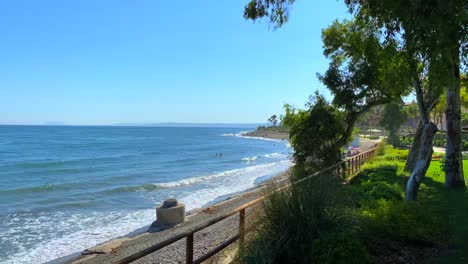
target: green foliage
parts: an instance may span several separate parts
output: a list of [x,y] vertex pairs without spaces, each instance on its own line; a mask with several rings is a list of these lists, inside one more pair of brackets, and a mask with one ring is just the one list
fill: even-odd
[[409,203],[403,200],[404,195],[405,177],[403,170],[403,163],[394,157],[398,157],[398,151],[387,146],[385,155],[377,158],[364,166],[362,170],[356,177],[352,179],[351,184],[358,196],[360,201],[359,215],[363,226],[365,226],[369,236],[374,238],[389,239],[407,243],[419,243],[423,245],[434,244],[446,239],[446,226],[441,219],[428,209],[427,205],[413,203]]
[[378,234],[383,237],[407,242],[426,244],[435,244],[446,239],[446,230],[441,219],[436,216],[423,205],[416,204],[415,202],[407,202],[397,201],[390,199],[379,199],[363,204],[362,214],[364,223],[368,228],[369,232],[373,234]]
[[344,0],[356,17],[373,21],[387,31],[386,37],[387,41],[398,39],[403,36],[407,49],[412,56],[418,56],[430,61],[430,81],[435,83],[439,87],[452,84],[460,65],[460,60],[463,62],[467,55],[468,27],[468,5],[465,0],[427,1],[395,0]]
[[396,156],[398,157],[397,160],[404,161],[407,159],[408,153],[409,151],[404,149],[392,148],[394,147],[387,146],[387,151],[386,149],[387,154],[392,156]]
[[[449,238],[450,230],[447,225],[448,221],[443,214],[437,214],[438,207],[434,209],[434,203],[423,202],[417,203],[404,201],[404,188],[407,175],[403,170],[404,164],[398,159],[409,152],[396,149],[388,145],[383,148],[383,154],[366,163],[358,174],[346,185],[341,185],[330,175],[324,174],[304,184],[294,185],[292,189],[269,196],[265,206],[265,214],[259,221],[266,224],[261,226],[257,236],[247,243],[247,247],[240,256],[240,263],[377,263],[388,254],[400,254],[399,250],[408,246],[416,246],[420,248],[439,246],[446,243]],[[444,193],[442,183],[439,192],[434,193],[435,188],[422,184],[421,201],[429,199],[442,203],[440,195]],[[443,171],[432,162],[427,179],[434,179],[441,183],[444,181]],[[306,171],[296,166],[292,180],[304,178]],[[466,220],[465,212],[457,211],[460,218]],[[446,210],[448,205],[444,203],[440,205],[440,210]],[[468,234],[468,229],[458,224],[459,229],[466,229],[464,234]],[[454,204],[460,204],[459,200],[453,200]],[[450,195],[466,195],[466,193],[454,194]]]
[[312,258],[315,263],[326,263],[333,264],[337,263],[348,264],[374,263],[373,259],[369,254],[361,238],[357,232],[348,231],[346,232],[334,232],[314,241],[312,248],[313,248],[311,260]]
[[383,36],[379,28],[368,21],[360,20],[346,20],[342,22],[334,21],[332,25],[322,31],[322,38],[324,45],[324,55],[330,59],[329,68],[320,79],[334,95],[333,103],[342,108],[353,116],[357,117],[377,105],[389,103],[409,93],[410,81],[409,70],[406,56],[400,49],[397,41],[379,42]]
[[267,17],[269,18],[271,24],[273,24],[275,28],[279,28],[288,21],[289,13],[288,11],[290,6],[296,1],[294,0],[252,0],[245,6],[244,13],[244,18],[249,19],[255,21]]
[[418,108],[416,103],[414,103],[404,106],[404,110],[408,118],[415,118],[419,116],[419,113]]
[[379,156],[381,156],[385,154],[385,148],[386,150],[385,143],[384,141],[382,142],[381,143],[377,145],[376,151],[376,155]]
[[324,97],[316,93],[307,105],[309,110],[297,110],[285,104],[285,115],[283,120],[284,124],[290,128],[290,138],[291,144],[295,151],[293,155],[296,163],[300,166],[303,166],[310,171],[316,171],[334,164],[342,160],[342,150],[343,146],[342,142],[347,143],[352,135],[347,133],[348,127],[346,126],[344,114],[326,101]]
[[[445,148],[447,143],[446,134],[447,133],[439,132],[435,134],[434,139],[434,146],[438,147],[442,147]],[[462,137],[461,148],[464,151],[468,151],[468,133],[462,133]],[[401,145],[404,146],[411,145],[413,142],[413,137],[404,137],[406,138],[401,138]]]
[[384,127],[389,131],[389,135],[386,142],[396,147],[400,145],[400,138],[398,134],[398,131],[401,125],[407,120],[407,116],[405,112],[401,103],[391,102],[393,103],[386,104],[383,109],[383,117],[380,123]]
[[[327,173],[295,185],[281,192],[273,192],[276,186],[272,187],[264,204],[264,214],[260,220],[261,224],[256,237],[248,243],[240,258],[242,263],[315,263],[314,256],[326,254],[325,249],[328,244],[324,240],[320,243],[316,242],[340,230],[347,230],[349,226],[347,215],[349,211],[342,207],[338,201],[340,188],[339,179]],[[304,173],[302,169],[297,169],[292,179],[302,178]],[[341,254],[352,254],[352,252],[345,250]],[[314,250],[314,245],[321,248]],[[329,243],[335,243],[330,238]]]
[[272,115],[268,120],[268,122],[272,123],[274,127],[275,126],[276,126],[278,121],[277,116],[276,114]]

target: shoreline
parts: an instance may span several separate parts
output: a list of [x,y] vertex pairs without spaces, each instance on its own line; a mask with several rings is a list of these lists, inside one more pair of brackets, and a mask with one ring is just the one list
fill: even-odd
[[[223,213],[234,209],[246,203],[263,195],[265,186],[272,182],[277,182],[285,179],[290,168],[280,173],[269,175],[269,177],[252,187],[245,190],[220,196],[199,208],[192,209],[186,212],[187,221],[174,227],[162,230],[152,231],[150,223],[125,235],[114,238],[90,248],[53,260],[47,263],[98,263],[114,261],[121,257],[141,250],[161,241],[209,220]],[[232,232],[237,230],[236,219],[225,219],[226,223],[218,226],[216,232],[200,231],[204,235],[197,238],[199,248],[195,247],[195,251],[202,254],[207,252],[207,248],[211,248],[223,242],[223,238],[235,235]],[[178,263],[178,257],[183,256],[185,248],[180,242],[184,242],[183,239],[171,246],[164,248],[145,257],[136,263]],[[243,137],[261,138],[271,140],[280,141],[287,140],[289,134],[275,131],[252,131],[239,134]],[[364,150],[371,147],[374,143],[373,141],[360,139],[359,142],[360,147]]]
[[[261,196],[263,193],[265,186],[272,182],[277,182],[285,179],[290,168],[278,174],[274,174],[252,187],[245,190],[221,196],[199,208],[192,209],[186,213],[187,220],[183,223],[171,228],[155,231],[151,231],[151,224],[139,228],[123,236],[114,238],[90,248],[52,261],[47,263],[98,263],[117,260],[119,255],[122,256],[136,252],[148,247],[148,245],[157,243],[189,228],[197,225],[233,209]],[[177,245],[180,241],[171,246],[164,248],[145,257],[136,263],[178,263],[179,260],[168,257],[183,255],[184,245]],[[194,249],[199,252],[205,253],[208,244],[213,244],[210,248],[222,242],[222,238],[230,236],[219,235],[219,232],[223,234],[237,230],[237,226],[233,223],[236,221],[232,219],[224,225],[233,225],[232,228],[221,227],[215,232],[202,232],[205,234],[197,240],[202,249]],[[250,137],[261,138],[279,141],[287,140],[288,134],[275,131],[267,131],[272,133],[265,133],[265,131],[253,131],[240,134],[243,137]],[[363,150],[371,147],[374,142],[361,139],[359,144]],[[165,261],[159,262],[160,258]],[[181,247],[182,251],[178,252]]]
[[[116,237],[94,246],[45,263],[53,264],[62,263],[98,263],[110,261],[105,255],[113,255],[115,258],[115,253],[119,251],[125,251],[130,248],[139,248],[137,251],[144,248],[147,240],[155,240],[155,243],[163,238],[171,237],[191,226],[199,224],[217,216],[224,212],[232,210],[246,203],[259,197],[263,194],[264,187],[271,182],[277,182],[286,178],[289,168],[281,172],[262,176],[255,179],[255,186],[249,188],[244,190],[220,196],[200,207],[192,209],[186,212],[186,221],[174,227],[159,230],[156,228],[152,230],[152,222],[148,224],[121,236]],[[244,132],[240,133],[240,137],[262,139],[280,142],[287,140],[289,134],[283,133],[259,133],[255,131]],[[164,248],[155,253],[167,254],[168,250]],[[218,238],[211,238],[210,243],[223,238],[226,236],[218,236]],[[162,263],[176,263],[178,262],[167,259]],[[159,263],[157,259],[152,258],[149,263]],[[203,236],[201,245],[209,242]],[[217,233],[224,231],[218,230]],[[235,226],[232,230],[236,229]]]
[[[287,177],[289,169],[279,173],[274,175],[255,186],[240,192],[229,194],[219,197],[221,200],[216,201],[218,198],[209,203],[205,206],[193,209],[187,212],[185,222],[173,227],[156,231],[151,231],[151,224],[147,225],[120,237],[115,238],[79,252],[74,253],[46,263],[94,263],[115,262],[119,257],[119,255],[124,256],[126,252],[136,252],[148,247],[148,244],[154,244],[173,236],[178,233],[223,214],[263,195],[265,187],[271,182],[279,182],[283,180]],[[136,263],[179,263],[178,260],[166,258],[168,257],[181,256],[185,250],[185,246],[179,247],[182,251],[175,254],[178,249],[169,246],[151,254],[145,257]],[[235,225],[232,229],[222,228],[207,237],[205,232],[203,237],[197,240],[202,248],[197,250],[207,250],[206,244],[210,243],[219,244],[227,236],[219,235],[220,232],[237,230]],[[159,262],[162,258],[165,261]],[[174,247],[178,242],[173,244]]]
[[256,130],[243,133],[241,135],[245,137],[261,138],[268,139],[279,140],[283,141],[285,140],[289,140],[289,133],[273,130],[257,130],[256,128]]

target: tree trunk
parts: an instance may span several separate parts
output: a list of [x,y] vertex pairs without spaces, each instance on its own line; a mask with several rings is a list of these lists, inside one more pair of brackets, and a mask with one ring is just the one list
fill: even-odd
[[445,185],[448,189],[459,188],[465,188],[463,169],[461,146],[461,115],[460,92],[460,82],[457,82],[446,90],[447,103],[446,108],[446,123],[447,139],[445,163]]
[[431,161],[433,152],[433,142],[434,136],[437,131],[437,127],[432,123],[430,122],[422,125],[422,136],[420,140],[420,151],[419,149],[418,157],[413,170],[407,184],[405,196],[406,200],[416,200],[417,196],[417,192],[422,181],[426,173]]
[[[420,150],[421,144],[421,140],[423,124],[422,119],[421,119],[416,130],[412,146],[411,147],[406,161],[404,170],[408,172],[410,172],[414,169]],[[425,105],[427,105],[426,110],[426,115],[429,115],[432,110],[439,101],[440,95],[436,95],[432,94],[434,95],[429,95],[429,97],[427,100]]]
[[446,103],[446,130],[447,140],[445,166],[445,185],[448,189],[461,188],[465,188],[463,169],[461,146],[462,141],[461,138],[461,117],[460,80],[460,62],[459,45],[455,45],[451,50],[451,62],[450,66],[451,74],[451,80],[447,86],[446,93],[447,100]]
[[412,144],[407,157],[404,170],[408,172],[410,172],[413,170],[417,160],[420,150],[421,144],[421,140],[423,124],[422,121],[420,121],[414,136],[413,144]]

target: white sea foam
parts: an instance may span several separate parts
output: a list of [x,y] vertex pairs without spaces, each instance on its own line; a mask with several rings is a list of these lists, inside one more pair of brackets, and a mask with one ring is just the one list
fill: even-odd
[[236,136],[236,134],[232,133],[227,133],[225,134],[221,134],[221,136]]
[[242,131],[238,133],[229,133],[221,134],[221,136],[227,136],[238,137],[248,139],[255,139],[259,140],[274,141],[279,142],[283,140],[279,139],[274,139],[261,137],[249,136],[245,134],[252,131]]
[[237,176],[241,174],[251,173],[257,170],[273,165],[275,163],[270,163],[266,164],[261,164],[238,169],[229,170],[218,173],[202,176],[185,179],[171,182],[163,183],[154,183],[155,187],[166,188],[172,188],[186,185],[190,185],[207,181],[222,177],[233,177]]
[[[21,219],[26,222],[19,227],[9,229],[4,233],[0,239],[0,243],[4,243],[3,239],[8,239],[9,243],[18,249],[16,253],[10,255],[1,261],[5,263],[41,263],[50,261],[85,249],[113,238],[127,234],[143,226],[151,223],[154,219],[154,212],[151,208],[147,210],[131,211],[92,212],[88,213],[78,213],[70,215],[64,213],[56,212],[49,214],[43,213],[39,218],[33,218]],[[26,236],[27,240],[36,241],[42,241],[42,243],[31,246],[24,245]],[[56,233],[58,235],[46,238],[47,234]]]
[[276,153],[265,154],[264,157],[268,158],[277,157],[281,155],[281,153],[279,152],[274,152]]
[[[155,218],[153,208],[148,210],[97,212],[68,214],[64,212],[42,213],[38,216],[27,215],[10,218],[11,221],[24,221],[20,226],[16,222],[15,228],[9,228],[0,238],[0,244],[8,242],[17,249],[17,253],[11,254],[5,259],[1,259],[6,263],[40,263],[50,261],[85,249],[119,236],[127,234],[152,222]],[[176,186],[180,184],[193,183],[207,181],[205,185],[200,189],[176,196],[176,198],[185,203],[188,210],[201,207],[221,196],[239,192],[255,186],[256,178],[267,179],[289,168],[292,164],[288,159],[277,162],[257,165],[196,178],[165,184]],[[25,237],[29,237],[30,241],[44,241],[40,244],[24,245]],[[58,230],[61,232],[52,232],[52,230]]]
[[274,152],[276,153],[271,153],[263,155],[259,157],[260,156],[256,156],[246,157],[242,158],[243,161],[250,162],[256,161],[256,160],[264,158],[287,158],[287,155],[280,152]]
[[256,156],[251,156],[253,157],[248,157],[242,158],[243,161],[250,162],[256,161],[258,157]]
[[203,206],[217,198],[224,195],[240,192],[250,188],[254,187],[256,183],[256,179],[261,178],[265,180],[278,174],[289,168],[293,164],[288,160],[283,160],[283,161],[253,166],[249,166],[247,170],[238,172],[232,177],[228,177],[217,179],[212,188],[206,188],[195,191],[184,197],[180,198],[181,201],[187,204],[189,209],[198,208]]

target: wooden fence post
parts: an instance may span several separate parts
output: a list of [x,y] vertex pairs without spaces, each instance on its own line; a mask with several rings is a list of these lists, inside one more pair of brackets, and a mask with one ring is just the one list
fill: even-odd
[[239,211],[239,249],[242,250],[244,242],[245,234],[245,209],[243,209]]
[[186,237],[186,263],[189,264],[193,264],[193,247],[194,249],[193,236],[193,232]]

